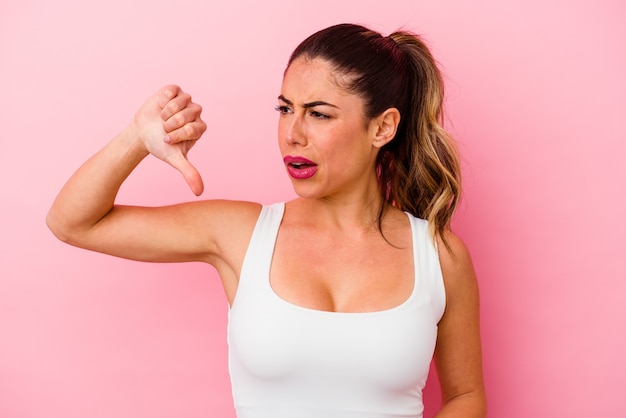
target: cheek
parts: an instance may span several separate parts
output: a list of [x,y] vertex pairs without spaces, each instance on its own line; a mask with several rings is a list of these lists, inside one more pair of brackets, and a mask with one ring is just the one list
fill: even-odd
[[339,141],[336,141],[328,145],[324,148],[324,152],[330,164],[333,168],[333,170],[338,170],[340,175],[343,172],[353,171],[354,168],[364,164],[364,156],[361,149],[354,146],[354,143],[349,141],[347,138],[343,138]]
[[334,149],[334,153],[346,159],[360,159],[366,157],[369,153],[371,149],[365,136],[359,132],[355,132],[355,130],[346,129],[342,129],[334,132],[330,132],[329,138],[331,139],[329,146]]

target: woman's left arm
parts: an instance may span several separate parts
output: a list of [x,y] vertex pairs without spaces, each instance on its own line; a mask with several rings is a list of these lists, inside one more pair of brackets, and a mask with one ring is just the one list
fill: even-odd
[[446,292],[446,310],[439,324],[437,342],[435,352],[435,362],[442,392],[442,407],[435,418],[486,418],[486,398],[483,380],[479,316],[479,294],[477,280],[469,253],[463,242],[452,233],[446,233],[447,246],[439,239],[439,254]]

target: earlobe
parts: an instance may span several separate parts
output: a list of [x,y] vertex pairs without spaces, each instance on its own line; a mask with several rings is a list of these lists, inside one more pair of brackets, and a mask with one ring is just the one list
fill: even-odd
[[399,111],[395,108],[389,108],[375,119],[375,123],[376,131],[373,143],[374,146],[380,148],[389,142],[395,137],[401,118]]

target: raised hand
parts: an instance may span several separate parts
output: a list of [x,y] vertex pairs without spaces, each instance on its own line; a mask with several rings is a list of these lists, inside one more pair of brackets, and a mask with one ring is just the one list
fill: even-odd
[[136,114],[130,129],[134,129],[134,133],[149,153],[169,164],[181,173],[195,195],[201,195],[204,187],[199,171],[187,160],[187,153],[206,130],[206,125],[201,119],[201,106],[193,102],[191,96],[173,84],[162,88],[157,93],[147,100]]

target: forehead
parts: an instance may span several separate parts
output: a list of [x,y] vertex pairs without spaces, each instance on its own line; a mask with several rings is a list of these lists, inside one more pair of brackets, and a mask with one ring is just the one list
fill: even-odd
[[359,98],[356,94],[349,92],[346,86],[350,85],[350,76],[336,70],[335,66],[328,61],[320,58],[312,58],[300,57],[293,61],[286,71],[283,79],[282,90],[282,94],[286,97],[298,100],[320,99],[322,94],[325,100],[336,99]]

